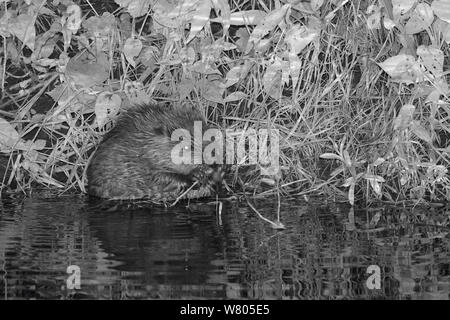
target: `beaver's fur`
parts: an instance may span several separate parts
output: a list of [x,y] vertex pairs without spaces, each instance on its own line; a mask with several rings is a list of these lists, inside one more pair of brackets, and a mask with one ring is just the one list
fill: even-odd
[[116,126],[106,135],[93,156],[87,169],[88,187],[88,193],[98,197],[112,199],[148,199],[155,202],[163,202],[177,199],[181,195],[197,180],[197,185],[182,198],[197,198],[210,196],[214,190],[213,186],[214,182],[210,175],[213,171],[208,165],[182,164],[174,164],[171,159],[171,149],[180,142],[171,142],[171,135],[174,129],[183,128],[189,130],[193,138],[194,121],[202,121],[203,130],[208,128],[202,115],[196,108],[187,106],[144,105],[132,108],[124,112],[119,116]]

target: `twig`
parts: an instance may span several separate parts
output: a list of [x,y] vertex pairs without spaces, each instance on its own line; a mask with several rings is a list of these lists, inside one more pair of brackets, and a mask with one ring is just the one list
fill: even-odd
[[177,198],[169,207],[171,207],[178,203],[181,198],[182,200],[183,196],[184,196],[194,187],[198,184],[198,181],[197,181],[191,185],[188,189],[179,196]]
[[250,208],[256,213],[258,217],[264,221],[268,222],[271,226],[273,228],[278,230],[282,230],[286,228],[283,223],[282,224],[280,220],[279,222],[279,214],[278,217],[278,221],[274,222],[266,218],[260,214],[257,210],[250,202],[247,196],[245,191],[245,187],[241,179],[239,179],[242,185],[243,191],[244,196]]

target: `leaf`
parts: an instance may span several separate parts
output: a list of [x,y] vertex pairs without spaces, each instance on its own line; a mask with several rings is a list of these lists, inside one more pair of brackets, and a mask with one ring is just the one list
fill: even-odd
[[216,12],[220,12],[220,16],[222,20],[223,30],[223,35],[225,36],[228,32],[230,25],[230,20],[231,12],[230,5],[228,1],[229,0],[212,0],[213,4],[214,7]]
[[434,0],[431,5],[431,7],[433,11],[436,16],[450,24],[450,2],[447,0]]
[[434,23],[433,26],[435,30],[436,34],[437,34],[441,33],[445,42],[448,44],[450,44],[450,23],[446,22],[445,21],[438,18]]
[[159,55],[160,54],[159,49],[155,46],[149,46],[142,50],[140,54],[139,53],[138,61],[147,67],[153,67],[157,63]]
[[282,60],[281,63],[281,67],[282,75],[281,79],[282,85],[287,86],[289,83],[290,70],[289,61]]
[[413,121],[412,124],[411,129],[414,134],[419,138],[424,141],[430,144],[433,142],[432,136],[431,136],[430,132],[420,125],[420,123],[416,121]]
[[350,0],[332,0],[337,7],[326,15],[323,19],[326,24],[329,24],[334,17],[335,17],[336,11],[344,6]]
[[100,54],[96,61],[88,59],[87,56],[74,57],[69,60],[66,67],[65,74],[66,78],[70,80],[78,86],[86,88],[90,88],[95,85],[101,84],[108,78],[109,74],[106,58],[101,58]]
[[92,16],[83,22],[83,27],[87,30],[89,34],[93,35],[96,37],[108,36],[116,27],[116,20],[114,16],[110,13],[104,12],[102,16]]
[[381,182],[381,183],[385,182],[385,179],[382,177],[377,175],[371,174],[365,174],[363,175],[365,179],[369,180],[373,180],[377,182]]
[[290,4],[286,4],[281,7],[269,13],[263,21],[255,27],[251,34],[246,48],[245,53],[247,53],[251,50],[252,46],[261,40],[265,35],[271,31],[283,20],[287,13],[290,8]]
[[68,30],[73,31],[71,32],[75,34],[79,29],[81,25],[81,9],[78,5],[74,4],[68,6],[66,10],[66,14],[68,15],[66,25]]
[[180,26],[181,20],[168,13],[175,12],[179,15],[183,15],[186,13],[180,11],[176,8],[175,4],[170,3],[166,1],[156,1],[152,7],[153,13],[152,17],[157,24],[158,25],[169,28],[176,28]]
[[138,39],[128,38],[125,43],[123,51],[126,58],[129,63],[134,67],[136,67],[136,62],[134,61],[134,57],[138,56],[142,49],[142,42]]
[[276,57],[272,64],[268,66],[264,74],[262,79],[264,87],[265,92],[270,95],[274,99],[280,99],[282,94],[282,62],[280,58]]
[[34,14],[41,15],[48,15],[53,17],[57,17],[57,15],[51,10],[44,6],[46,2],[46,0],[35,0],[30,2],[32,3],[28,9],[28,13],[31,14],[36,15]]
[[316,13],[312,10],[310,2],[300,1],[289,1],[292,2],[292,8],[305,14],[309,16],[314,14]]
[[[381,216],[382,216],[381,211],[376,212],[375,214],[369,223],[369,227],[372,228],[376,227],[376,226],[380,220]],[[381,190],[379,194],[380,196],[381,194]],[[378,194],[377,191],[376,193]]]
[[388,30],[392,30],[396,25],[394,21],[387,17],[384,17],[383,22],[383,26]]
[[16,145],[14,147],[15,150],[29,151],[34,150],[40,150],[44,149],[46,145],[46,141],[42,139],[39,139],[34,142],[30,140],[22,140],[18,141]]
[[372,179],[369,179],[369,182],[372,188],[377,195],[380,196],[382,195],[381,191],[381,187],[379,183],[376,181]]
[[2,17],[0,19],[0,36],[5,37],[5,38],[10,36],[11,31],[10,33],[9,27],[11,23],[11,17],[12,15],[10,11],[6,11]]
[[190,42],[203,28],[209,20],[211,9],[211,4],[210,0],[202,0],[198,6],[190,22],[191,22],[190,33],[188,39],[186,40],[186,44]]
[[344,150],[343,153],[344,164],[348,167],[351,167],[352,165],[352,161],[349,154],[347,150]]
[[341,166],[331,172],[330,175],[332,177],[334,177],[338,175],[339,174],[343,173],[345,169],[344,166]]
[[[245,11],[241,11],[235,12],[230,14],[230,25],[246,26],[255,25],[261,23],[263,20],[267,15],[267,13],[263,11],[259,10],[249,10]],[[222,18],[215,18],[210,20],[213,22],[222,22]]]
[[380,29],[381,27],[381,14],[380,10],[378,10],[373,13],[367,18],[367,25],[369,30],[373,30]]
[[403,130],[409,127],[412,121],[414,112],[415,110],[415,106],[410,104],[407,104],[402,106],[398,115],[394,121],[394,130]]
[[444,60],[444,53],[439,49],[432,46],[426,46],[422,45],[417,48],[417,52],[418,56],[422,59],[424,66],[437,78],[441,76],[443,72]]
[[225,51],[233,50],[237,48],[238,47],[234,44],[229,42],[225,42],[225,40],[221,45],[222,50]]
[[294,54],[298,54],[312,41],[317,38],[319,34],[316,30],[303,26],[298,25],[294,25],[286,32],[285,42],[289,44],[291,53]]
[[46,144],[46,140],[42,139],[38,139],[34,141],[32,146],[31,149],[34,150],[41,150],[45,148]]
[[406,171],[402,171],[400,174],[400,184],[403,186],[407,183],[409,182],[410,178]]
[[[214,68],[218,71],[216,65],[211,62],[218,61],[221,56],[223,51],[232,50],[236,48],[234,44],[227,42],[225,42],[223,38],[219,38],[214,42],[208,45],[203,45],[202,54],[202,59],[198,61],[205,65],[208,69]],[[192,71],[197,71],[196,69]]]
[[399,82],[404,82],[408,84],[414,83],[424,78],[419,64],[416,60],[412,55],[401,54],[387,59],[383,63],[378,63],[381,68],[392,77],[392,80]]
[[189,70],[193,72],[209,75],[214,74],[220,75],[221,74],[219,70],[216,68],[212,66],[209,63],[201,61],[197,61],[191,66],[189,66]]
[[68,83],[65,83],[57,85],[51,90],[46,93],[56,102],[59,102],[60,100],[67,101],[74,96],[70,93],[72,93],[67,84]]
[[236,42],[237,48],[240,52],[244,52],[247,46],[250,35],[247,30],[246,28],[239,28],[236,32],[236,36],[238,39]]
[[337,160],[344,162],[343,158],[340,156],[336,154],[330,153],[325,153],[320,155],[320,158],[324,159]]
[[119,95],[108,92],[103,92],[99,94],[96,100],[95,105],[96,122],[99,127],[103,127],[107,123],[109,119],[113,118],[117,114],[120,109],[121,103],[122,101]]
[[425,3],[419,3],[416,7],[412,14],[410,18],[407,22],[405,26],[405,32],[408,34],[413,34],[418,33],[430,27],[434,20],[434,16],[433,11],[429,5]]
[[227,96],[224,100],[224,102],[232,102],[242,100],[248,97],[248,95],[243,92],[239,91],[235,92],[234,92]]
[[26,45],[29,49],[33,51],[34,49],[36,35],[36,31],[34,25],[34,18],[26,14],[22,14],[11,20],[10,23],[9,31],[13,34]]
[[260,182],[270,186],[272,186],[276,185],[276,181],[273,179],[265,177],[264,177],[260,179]]
[[318,11],[322,6],[324,2],[324,0],[311,0],[311,7],[313,11]]
[[225,87],[227,88],[235,84],[240,80],[246,75],[248,71],[248,66],[245,64],[241,64],[243,65],[238,65],[229,70],[226,76],[226,77]]
[[0,117],[0,152],[11,152],[13,148],[20,140],[19,134],[18,133],[10,123],[4,119]]
[[155,1],[149,0],[115,0],[115,1],[118,5],[122,7],[127,8],[128,13],[133,17],[136,18],[144,15],[148,12],[150,4],[151,4]]
[[251,25],[256,25],[262,22],[263,20],[267,15],[267,13],[263,11],[259,10],[250,10],[246,11],[242,11],[236,12],[230,14],[230,24],[233,25],[242,25],[246,26]]
[[223,94],[225,90],[225,88],[221,85],[220,81],[215,80],[217,81],[204,81],[202,85],[202,96],[207,100],[218,103],[223,103]]
[[[184,0],[180,1],[175,1],[174,3],[178,4],[177,5],[173,11],[169,12],[169,16],[173,18],[177,18],[181,16],[185,15],[192,11],[195,11],[195,8],[200,1],[205,1],[203,0]],[[169,2],[171,1],[166,1]]]
[[290,53],[288,57],[289,59],[289,66],[290,70],[289,71],[292,81],[292,88],[296,88],[298,83],[299,79],[300,72],[303,65],[303,61],[299,58],[297,54]]
[[178,86],[179,100],[182,101],[187,98],[190,94],[195,88],[196,83],[193,78],[183,77]]
[[377,166],[385,162],[385,159],[382,157],[378,157],[373,163],[374,166]]
[[417,0],[392,0],[393,17],[395,22],[399,22],[400,17],[412,8],[416,1]]
[[[39,52],[39,58],[48,58],[53,52],[56,45],[56,40],[53,38],[51,38],[42,46]],[[54,61],[54,59],[50,59],[53,61]]]

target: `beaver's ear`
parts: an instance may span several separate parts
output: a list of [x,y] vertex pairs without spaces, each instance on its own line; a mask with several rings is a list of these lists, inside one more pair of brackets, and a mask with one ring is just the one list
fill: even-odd
[[169,128],[167,126],[160,124],[162,125],[156,126],[153,130],[153,132],[157,135],[163,136],[170,137],[171,134]]

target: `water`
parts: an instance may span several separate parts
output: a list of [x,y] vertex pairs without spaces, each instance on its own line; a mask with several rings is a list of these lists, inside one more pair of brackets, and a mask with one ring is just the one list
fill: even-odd
[[[214,298],[259,299],[448,299],[450,291],[450,260],[449,209],[422,210],[386,208],[354,210],[349,207],[330,204],[308,204],[284,200],[281,209],[281,219],[287,228],[279,232],[257,217],[245,203],[225,202],[220,217],[214,204],[193,204],[188,208],[184,205],[169,209],[145,207],[107,206],[79,197],[66,196],[54,199],[3,199],[1,203],[0,226],[0,298],[7,299],[205,299]],[[70,277],[66,272],[69,265],[77,265],[81,271],[80,290],[68,289],[66,280]],[[272,201],[254,200],[254,204],[263,215],[272,220],[276,219],[277,205]],[[368,267],[372,265],[378,266],[381,273],[380,289],[367,287]]]

